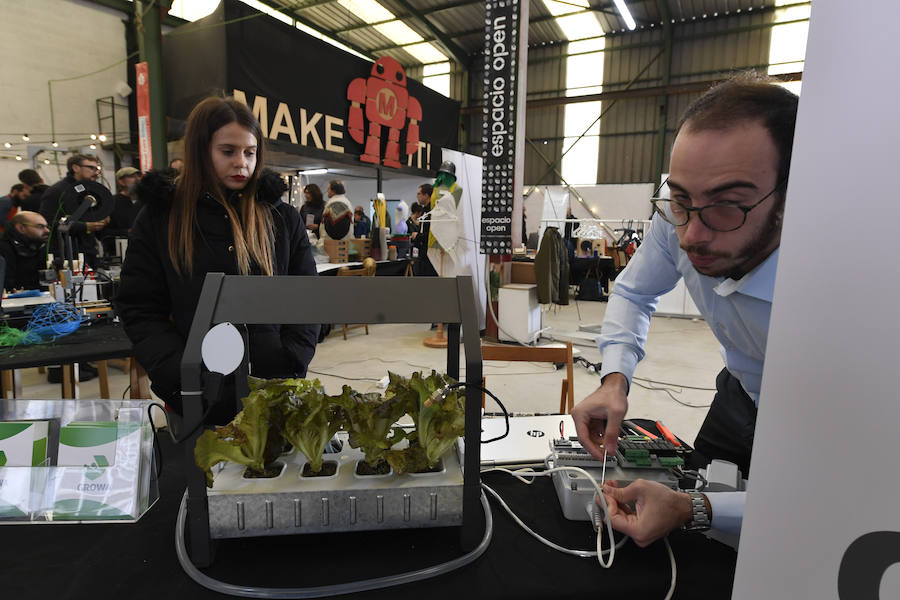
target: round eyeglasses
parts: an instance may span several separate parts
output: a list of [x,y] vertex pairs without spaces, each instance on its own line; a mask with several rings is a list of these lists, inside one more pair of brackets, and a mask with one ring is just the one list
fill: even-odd
[[656,212],[666,221],[676,226],[683,226],[687,224],[690,218],[690,214],[696,212],[704,225],[713,231],[726,232],[737,230],[746,223],[747,214],[783,187],[784,182],[780,182],[775,188],[752,205],[746,205],[728,202],[709,204],[699,207],[688,206],[676,200],[656,197],[659,192],[668,181],[667,179],[658,189],[650,200]]

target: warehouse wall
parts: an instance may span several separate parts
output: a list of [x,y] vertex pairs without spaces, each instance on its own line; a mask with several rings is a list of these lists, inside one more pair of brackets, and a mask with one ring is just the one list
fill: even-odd
[[[598,181],[602,183],[650,182],[655,180],[657,171],[667,172],[669,151],[678,119],[684,110],[701,92],[669,95],[668,100],[659,95],[618,100],[601,121],[601,140],[598,161]],[[768,61],[773,11],[763,11],[712,20],[673,25],[670,85],[696,81],[707,81],[725,77],[733,71],[764,67]],[[663,32],[655,30],[626,35],[608,36],[604,75],[604,91],[624,90],[633,79],[631,90],[662,85],[665,66],[663,47]],[[665,114],[666,137],[662,168],[658,167],[659,153],[659,127]]]
[[[122,13],[78,0],[0,0],[0,57],[0,80],[4,84],[3,104],[0,119],[0,192],[6,193],[10,185],[17,182],[16,174],[23,168],[35,167],[49,184],[53,183],[65,174],[64,157],[59,172],[56,165],[28,164],[28,150],[35,152],[39,146],[51,147],[51,121],[48,80],[68,78],[88,73],[124,59],[126,55],[125,27]],[[120,81],[127,81],[126,63],[84,78],[53,83],[53,118],[61,147],[72,145],[86,151],[101,155],[102,163],[111,171],[113,162],[111,153],[88,150],[86,136],[99,130],[95,98],[115,95],[115,86]],[[127,128],[127,113],[119,115],[118,123]],[[29,133],[32,142],[26,143],[21,140],[22,133]],[[1,146],[6,140],[14,144],[8,151]],[[17,153],[23,156],[23,162],[13,159]],[[114,185],[110,171],[106,180]]]
[[[678,118],[687,106],[702,93],[675,90],[666,97],[651,89],[663,85],[665,69],[664,39],[662,28],[658,26],[644,30],[606,35],[603,92],[630,91],[629,97],[603,101],[600,111],[606,111],[601,122],[597,182],[601,184],[653,182],[659,172],[668,171],[668,156]],[[764,71],[768,61],[774,10],[769,7],[756,11],[672,24],[673,35],[669,85],[674,86],[686,83],[721,79],[738,70],[756,68]],[[548,165],[538,152],[554,163],[564,150],[562,143],[564,106],[561,102],[550,107],[528,108],[525,136],[534,143],[526,143],[525,180],[526,185],[561,183],[556,173],[547,175]],[[533,48],[529,50],[528,100],[564,97],[567,44]],[[477,58],[468,76],[468,95],[463,106],[481,107],[481,64]],[[480,132],[481,114],[479,110],[463,118],[463,124],[470,132]],[[480,135],[469,135],[466,151],[481,154]],[[660,165],[660,127],[664,123],[665,137]],[[463,76],[456,74],[450,89],[456,89]]]

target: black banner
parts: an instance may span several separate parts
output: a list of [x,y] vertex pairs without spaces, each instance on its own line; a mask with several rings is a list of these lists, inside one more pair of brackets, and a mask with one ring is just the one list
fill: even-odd
[[482,197],[481,238],[481,251],[486,254],[512,254],[512,216],[513,216],[516,125],[515,111],[517,94],[517,63],[519,24],[519,0],[488,0],[485,5],[486,11],[483,129],[482,135],[484,167]]
[[[194,23],[182,26],[164,36],[164,60],[167,78],[167,107],[170,118],[184,120],[197,101],[213,93],[233,95],[253,109],[272,148],[286,152],[332,160],[365,162],[433,174],[441,162],[440,147],[457,148],[459,104],[407,77],[400,66],[389,57],[373,64],[268,16],[250,17],[258,12],[237,0],[224,0],[213,14]],[[397,132],[394,148],[389,145],[393,130]]]

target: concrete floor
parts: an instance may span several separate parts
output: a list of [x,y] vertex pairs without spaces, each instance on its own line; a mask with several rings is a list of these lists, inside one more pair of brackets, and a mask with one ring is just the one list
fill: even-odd
[[[319,378],[331,393],[337,393],[343,381],[361,391],[378,390],[376,382],[390,370],[406,375],[418,369],[444,369],[446,350],[426,348],[421,341],[434,334],[424,325],[378,325],[369,327],[368,337],[361,328],[349,332],[346,342],[337,330],[318,349],[308,376]],[[648,338],[647,355],[638,367],[636,377],[678,385],[668,387],[677,401],[698,406],[708,405],[712,400],[715,377],[723,365],[715,338],[703,321],[677,318],[653,317]],[[493,362],[484,363],[487,388],[494,392],[511,412],[556,412],[559,406],[560,384],[566,373],[546,363]],[[691,408],[678,403],[664,391],[646,389],[634,384],[629,397],[629,416],[661,419],[675,434],[692,442],[706,414],[706,407]],[[563,307],[554,307],[544,312],[544,326],[556,331],[577,329],[579,324],[601,323],[607,304],[599,302],[581,302]],[[576,364],[574,388],[576,403],[597,388],[600,378]],[[601,356],[596,347],[575,346],[583,357],[592,362],[600,362]],[[704,389],[685,389],[677,386],[690,386]],[[658,387],[643,381],[636,384]],[[498,410],[489,403],[486,410]]]
[[[343,340],[338,327],[320,346],[310,366],[309,376],[319,378],[330,393],[338,393],[342,384],[346,383],[361,391],[377,391],[377,381],[390,370],[407,376],[415,370],[430,369],[444,370],[446,350],[426,348],[421,341],[433,334],[426,325],[369,325],[369,336],[361,329],[350,330],[347,341]],[[723,365],[715,339],[704,322],[677,318],[655,317],[651,321],[646,357],[638,367],[636,377],[672,384],[669,388],[679,402],[696,405],[707,405],[712,399],[715,376]],[[512,412],[556,412],[559,406],[560,384],[566,372],[541,363],[488,362],[483,366],[488,386]],[[646,389],[639,384],[653,386],[643,381],[635,381],[630,394],[629,416],[660,419],[675,433],[686,440],[693,441],[706,413],[706,408],[691,408],[678,403],[664,391]],[[581,302],[564,307],[554,307],[544,312],[544,326],[556,331],[577,329],[578,324],[601,323],[607,304],[599,302]],[[45,375],[38,374],[36,369],[23,370],[24,398],[59,398],[60,385],[48,384]],[[594,390],[599,383],[597,376],[576,364],[574,389],[577,402]],[[127,395],[128,375],[110,367],[110,391],[113,399]],[[80,385],[80,398],[99,398],[99,386],[96,379]],[[601,357],[596,347],[576,346],[588,361],[597,362]],[[688,389],[677,386],[690,386],[704,389]],[[487,410],[497,410],[489,404]]]

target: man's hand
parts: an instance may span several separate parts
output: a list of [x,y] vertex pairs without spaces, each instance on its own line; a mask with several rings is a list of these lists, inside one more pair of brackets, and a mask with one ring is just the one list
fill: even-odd
[[88,233],[91,233],[102,230],[110,221],[110,217],[107,217],[101,221],[89,222],[86,223],[86,228]]
[[[639,479],[634,481],[626,487],[619,488],[617,482],[609,481],[604,484],[603,491],[608,507],[611,524],[613,528],[631,537],[639,547],[645,547],[690,521],[692,517],[691,497],[685,493],[677,492],[659,483]],[[634,503],[633,511],[627,504]]]
[[611,455],[615,453],[620,427],[627,410],[627,379],[620,373],[609,373],[603,380],[601,387],[584,399],[574,407],[571,413],[579,440],[584,448],[588,450],[595,458],[602,460],[604,453],[598,442],[598,438],[602,435],[607,454]]

